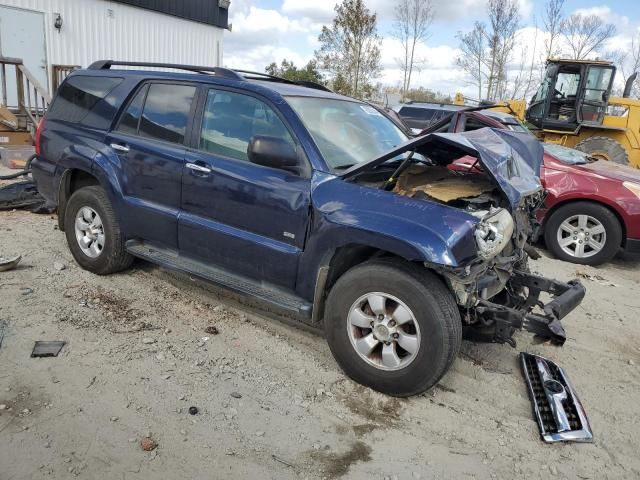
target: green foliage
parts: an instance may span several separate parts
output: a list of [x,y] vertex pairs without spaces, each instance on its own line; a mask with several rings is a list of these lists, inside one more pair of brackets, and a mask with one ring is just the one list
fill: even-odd
[[321,84],[325,83],[322,75],[318,70],[316,61],[314,60],[309,61],[303,68],[296,67],[293,61],[289,61],[284,58],[279,66],[274,62],[269,65],[265,68],[265,72],[271,75],[281,77],[293,81],[309,81]]
[[329,72],[332,78],[331,86],[334,90],[343,94],[363,98],[373,90],[372,80],[380,74],[380,55],[381,38],[377,33],[377,15],[369,11],[364,4],[363,0],[344,0],[335,7],[336,16],[330,26],[323,26],[322,31],[318,39],[320,43],[320,49],[315,54],[319,66]]

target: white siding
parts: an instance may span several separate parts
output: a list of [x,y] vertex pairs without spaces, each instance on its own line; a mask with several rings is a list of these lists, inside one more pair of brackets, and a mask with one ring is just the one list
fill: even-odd
[[[222,50],[223,29],[105,0],[0,0],[0,5],[10,6],[44,12],[48,70],[54,64],[87,66],[95,60],[104,59],[192,64],[210,66],[219,66],[218,62],[222,62],[222,51],[216,52],[217,46]],[[53,27],[57,12],[62,16],[63,24],[60,33]]]

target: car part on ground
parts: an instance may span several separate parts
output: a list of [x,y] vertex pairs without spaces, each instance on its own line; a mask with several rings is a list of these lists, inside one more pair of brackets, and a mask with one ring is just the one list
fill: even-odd
[[11,270],[15,268],[16,268],[22,257],[20,256],[13,257],[9,258],[7,258],[0,256],[0,272]]
[[32,358],[57,357],[59,353],[65,344],[65,341],[36,341],[33,348],[31,355]]
[[555,210],[547,220],[545,224],[544,235],[546,245],[557,258],[574,263],[588,265],[597,265],[611,260],[617,253],[622,242],[623,233],[619,220],[613,212],[604,206],[592,202],[580,201],[566,204]]
[[29,180],[27,181],[13,183],[0,187],[0,210],[27,209],[33,209],[41,207],[45,204],[45,199],[40,195],[34,182]]
[[564,370],[550,360],[537,355],[521,352],[520,361],[522,370],[533,407],[534,415],[539,427],[541,436],[544,441],[550,443],[566,441],[581,442],[593,442],[593,435],[589,422],[583,407]]

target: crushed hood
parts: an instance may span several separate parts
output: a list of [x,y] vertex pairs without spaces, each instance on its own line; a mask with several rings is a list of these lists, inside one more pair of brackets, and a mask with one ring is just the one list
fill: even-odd
[[513,208],[520,205],[524,197],[541,191],[540,174],[544,151],[540,142],[529,134],[500,129],[483,128],[478,130],[462,133],[431,133],[408,141],[372,160],[352,167],[342,174],[342,178],[351,178],[360,173],[371,169],[408,151],[413,151],[428,158],[436,164],[444,166],[465,155],[477,157],[484,170],[490,174],[507,197]]

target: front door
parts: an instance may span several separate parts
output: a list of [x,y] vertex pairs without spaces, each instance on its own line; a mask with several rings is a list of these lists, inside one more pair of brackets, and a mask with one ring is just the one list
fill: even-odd
[[601,125],[606,112],[610,93],[615,72],[614,67],[608,66],[589,66],[586,75],[586,82],[577,108],[579,123],[584,123],[588,125]]
[[116,127],[106,138],[106,142],[120,159],[120,181],[127,207],[124,215],[125,231],[132,237],[158,243],[171,248],[177,248],[177,220],[180,207],[181,181],[185,159],[185,135],[192,115],[191,111],[196,87],[188,84],[157,83],[143,84],[128,105]]
[[[48,89],[48,82],[44,24],[44,13],[4,6],[0,6],[0,56],[22,59],[24,65],[31,73],[44,89]],[[11,107],[17,107],[17,98],[16,77],[12,68],[7,68],[7,104]]]
[[291,172],[257,165],[248,161],[247,148],[253,135],[267,135],[284,139],[296,146],[294,138],[274,108],[261,99],[241,93],[212,88],[206,93],[201,124],[194,137],[194,148],[187,152],[182,194],[182,209],[179,222],[179,246],[181,252],[207,260],[221,267],[257,280],[265,281],[289,288],[294,288],[298,262],[304,244],[310,209],[310,180]]

